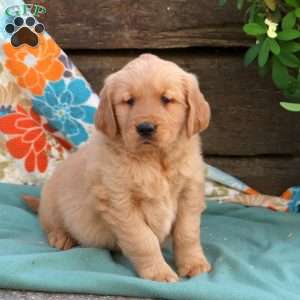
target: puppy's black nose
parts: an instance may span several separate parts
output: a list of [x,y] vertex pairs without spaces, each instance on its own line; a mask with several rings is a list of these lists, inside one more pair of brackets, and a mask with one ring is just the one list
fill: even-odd
[[138,133],[141,137],[148,138],[152,136],[155,132],[156,128],[156,125],[153,124],[148,122],[144,122],[139,124],[136,126],[136,129]]

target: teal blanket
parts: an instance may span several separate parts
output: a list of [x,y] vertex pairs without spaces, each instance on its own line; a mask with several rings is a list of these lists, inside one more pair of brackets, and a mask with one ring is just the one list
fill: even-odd
[[[92,293],[106,295],[122,295],[184,300],[219,299],[225,300],[260,299],[268,300],[281,299],[298,300],[300,296],[300,253],[299,214],[275,212],[261,208],[248,208],[235,204],[210,202],[204,215],[201,229],[205,251],[213,267],[213,272],[190,279],[184,279],[177,283],[171,284],[154,282],[138,278],[127,259],[119,253],[114,253],[99,249],[78,247],[62,252],[49,247],[41,229],[36,216],[27,209],[20,199],[22,193],[39,194],[39,188],[5,184],[0,184],[0,288],[61,292]],[[164,253],[169,263],[173,264],[171,249],[165,249]]]

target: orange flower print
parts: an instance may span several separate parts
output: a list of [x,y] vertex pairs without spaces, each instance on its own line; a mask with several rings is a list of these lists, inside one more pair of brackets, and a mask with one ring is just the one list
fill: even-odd
[[64,70],[64,66],[59,59],[59,55],[61,54],[61,50],[52,38],[48,38],[44,35],[39,35],[39,43],[37,47],[31,47],[25,44],[20,47],[16,48],[11,45],[11,43],[7,43],[3,45],[3,49],[6,56],[5,66],[17,79],[18,85],[31,91],[33,95],[37,95],[39,96],[43,95],[47,80],[54,81],[58,80],[63,76]]
[[[48,164],[48,153],[51,149],[51,146],[48,141],[48,135],[54,131],[46,124],[44,125],[40,116],[31,109],[28,113],[22,106],[18,105],[16,112],[4,116],[0,118],[0,131],[5,134],[9,135],[13,135],[6,143],[6,147],[9,153],[16,159],[24,159],[24,166],[27,172],[33,172],[37,170],[42,173],[46,171]],[[53,136],[60,144],[63,148],[70,149],[71,145],[69,143],[60,138]]]

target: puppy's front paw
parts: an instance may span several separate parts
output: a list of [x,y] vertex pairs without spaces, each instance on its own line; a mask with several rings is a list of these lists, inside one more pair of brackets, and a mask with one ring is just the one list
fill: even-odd
[[175,282],[179,279],[177,275],[166,262],[162,265],[156,265],[150,268],[142,270],[140,270],[140,276],[144,278],[145,279],[154,280],[152,281],[168,282],[170,283]]
[[203,257],[195,256],[197,257],[193,257],[187,258],[178,265],[178,274],[182,277],[193,277],[202,273],[211,271],[211,266],[207,260],[203,255]]
[[62,231],[53,231],[49,233],[48,234],[48,239],[49,245],[58,249],[59,250],[67,250],[71,248],[76,245],[76,244],[75,240],[72,239],[70,235]]

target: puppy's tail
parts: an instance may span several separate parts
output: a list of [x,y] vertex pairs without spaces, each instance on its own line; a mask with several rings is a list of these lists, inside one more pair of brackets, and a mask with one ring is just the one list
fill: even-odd
[[23,195],[22,198],[23,200],[27,205],[34,213],[38,213],[39,206],[40,200],[39,198],[33,196],[27,195]]

